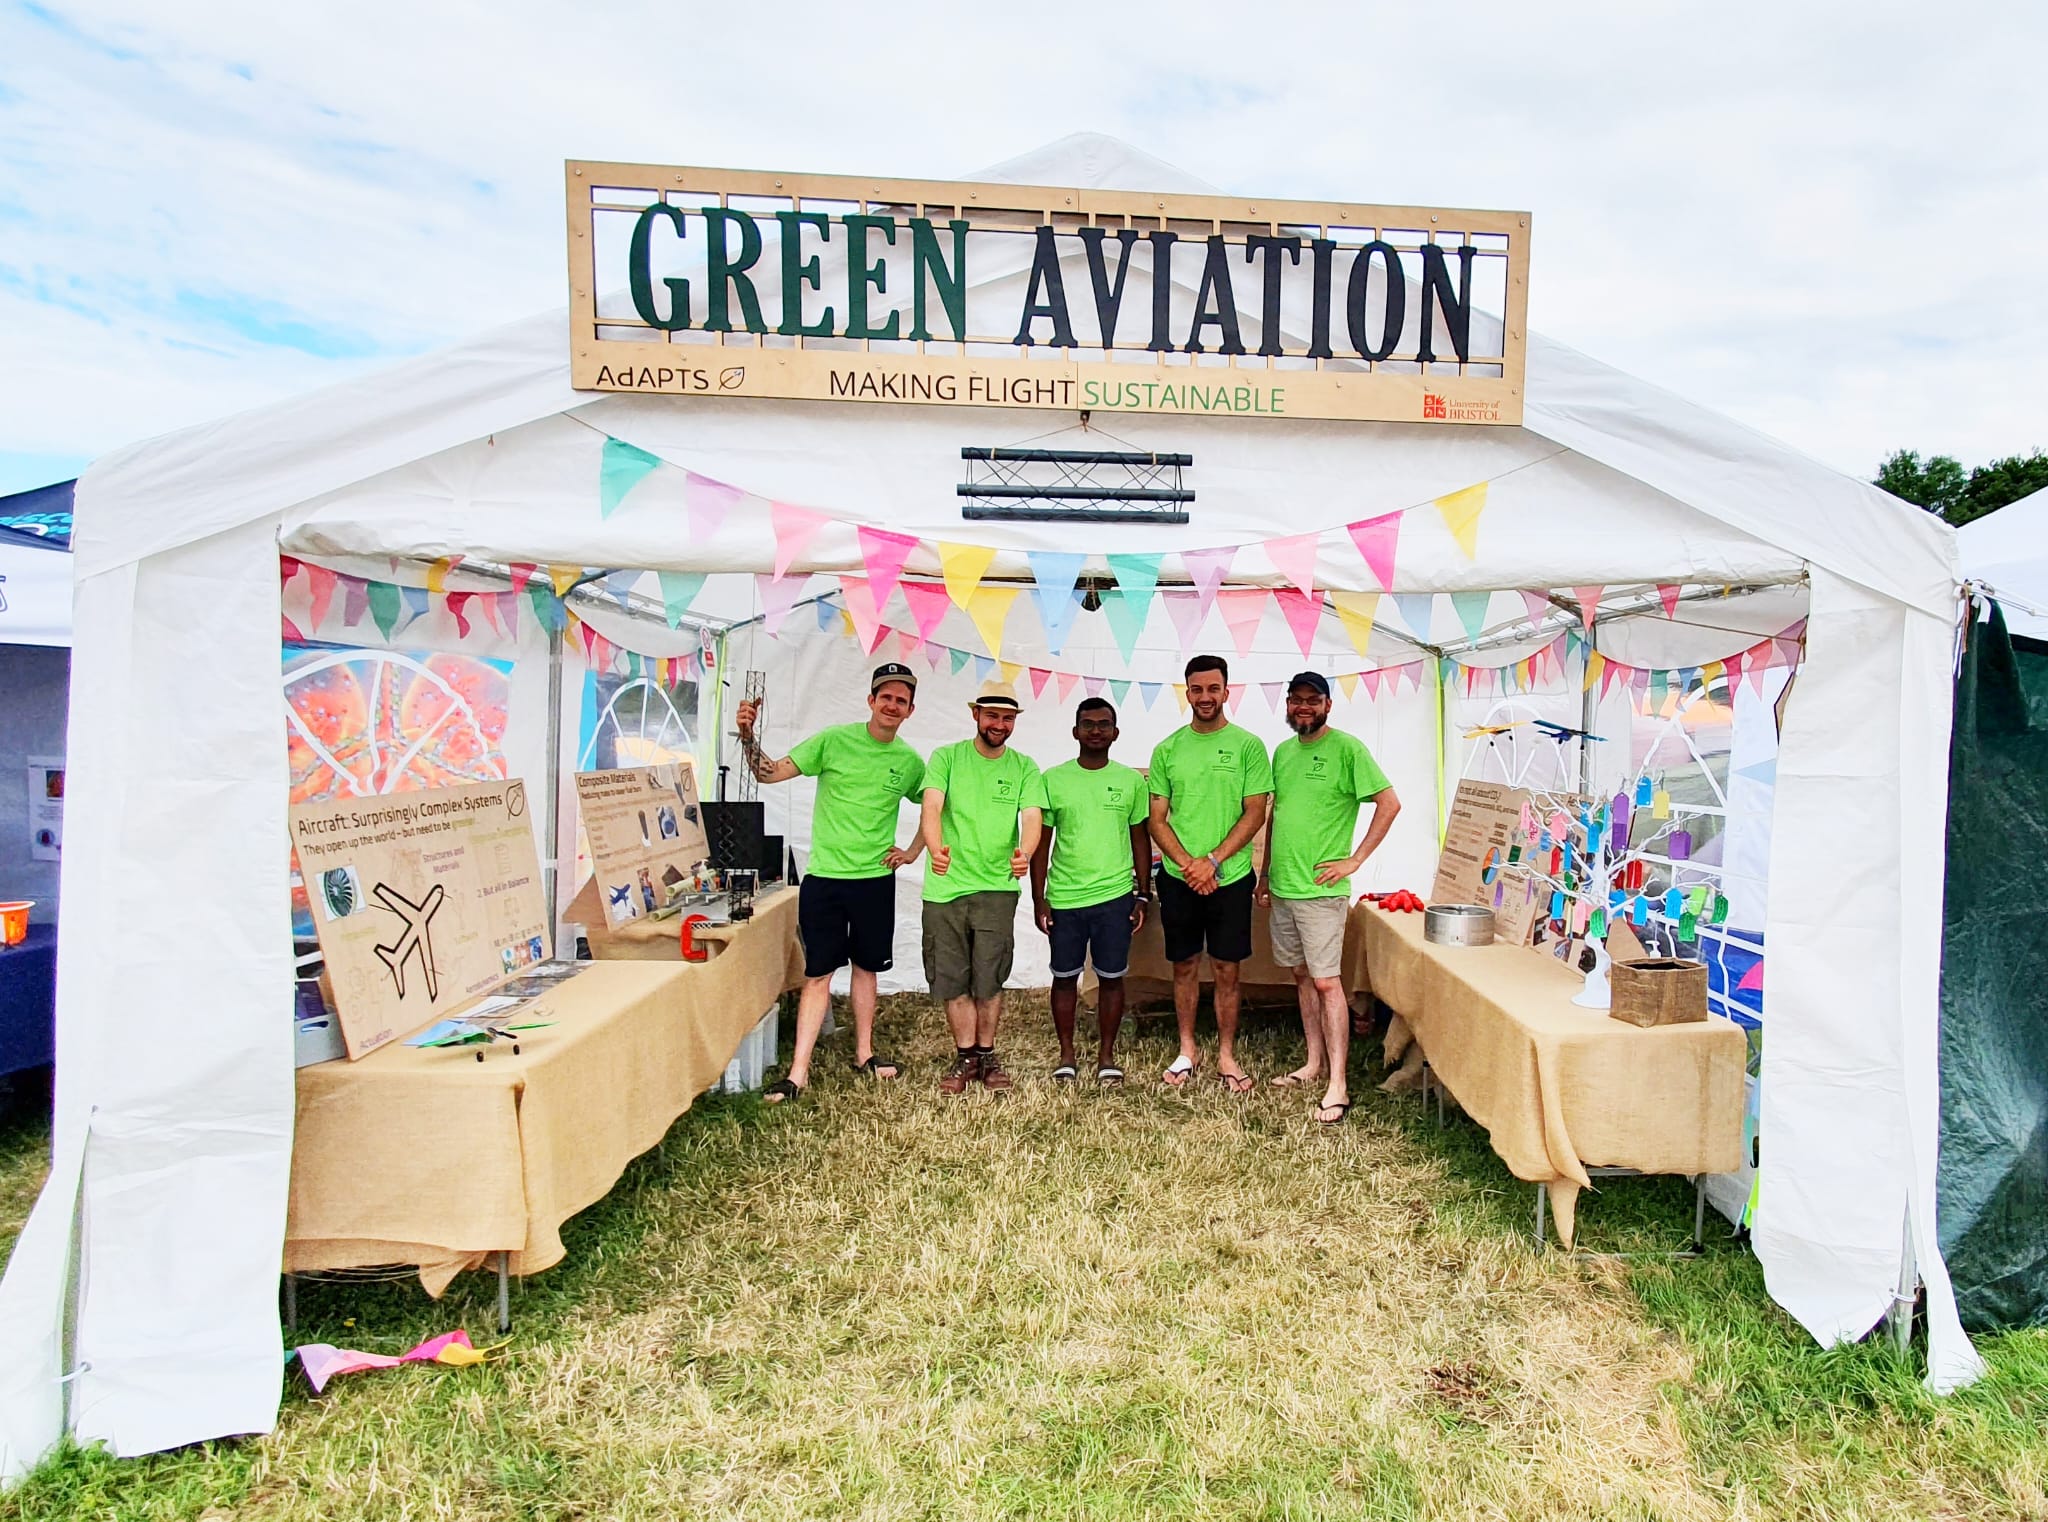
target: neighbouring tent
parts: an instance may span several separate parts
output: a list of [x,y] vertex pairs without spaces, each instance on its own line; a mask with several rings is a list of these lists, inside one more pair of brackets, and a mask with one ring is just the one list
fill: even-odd
[[[278,632],[301,588],[280,589],[279,555],[466,588],[464,566],[563,565],[704,576],[871,576],[860,524],[918,540],[908,571],[931,579],[960,542],[993,551],[979,571],[1014,614],[1039,557],[1077,550],[1071,525],[961,522],[955,505],[961,445],[1015,442],[1046,424],[997,409],[604,395],[570,389],[565,320],[554,313],[371,377],[117,452],[89,469],[79,487],[76,682],[97,699],[73,724],[66,892],[99,911],[67,919],[60,949],[59,1065],[53,1172],[0,1289],[0,1469],[35,1458],[69,1429],[125,1455],[274,1424],[281,1372],[276,1299],[293,1115]],[[1940,898],[1957,573],[1953,532],[1927,515],[1734,423],[1554,343],[1531,338],[1525,423],[1509,428],[1119,414],[1118,440],[1199,460],[1201,510],[1191,525],[1091,525],[1089,552],[1162,557],[1290,540],[1290,556],[1241,555],[1225,587],[1281,589],[1297,582],[1304,534],[1315,588],[1387,596],[1400,613],[1359,645],[1333,616],[1308,631],[1308,654],[1378,670],[1414,665],[1362,723],[1395,764],[1454,779],[1462,761],[1442,653],[1515,665],[1560,637],[1518,594],[1544,588],[1633,589],[1547,691],[1575,717],[1608,657],[1640,668],[1702,665],[1804,617],[1804,650],[1776,756],[1765,981],[1770,1022],[1760,1124],[1765,1161],[1753,1237],[1770,1292],[1823,1344],[1863,1335],[1892,1305],[1904,1253],[1927,1282],[1930,1384],[1950,1390],[1982,1369],[1960,1326],[1935,1236]],[[1021,669],[1170,684],[1181,647],[1162,597],[1058,652],[1017,617],[998,654]],[[866,650],[812,622],[820,641],[762,654],[791,725],[847,713]],[[1207,190],[1114,142],[1081,137],[1000,167],[985,178],[1032,184]],[[1280,681],[1303,659],[1290,630],[1271,618],[1241,645],[1248,683]],[[1342,530],[1398,511],[1404,527],[1385,587]],[[991,608],[947,610],[929,634],[951,650],[979,651]],[[1663,617],[1655,587],[1733,588],[1699,621]],[[1413,882],[1436,846],[1421,809],[1389,860]],[[647,458],[627,496],[599,501],[614,441]],[[965,702],[976,667],[946,657],[922,707]],[[790,556],[768,504],[805,504],[819,521]],[[590,607],[585,622],[630,649],[632,610]],[[692,481],[716,485],[730,510],[692,522]],[[70,1366],[62,1365],[74,1235],[79,1270]],[[1483,501],[1484,519],[1438,508]]]

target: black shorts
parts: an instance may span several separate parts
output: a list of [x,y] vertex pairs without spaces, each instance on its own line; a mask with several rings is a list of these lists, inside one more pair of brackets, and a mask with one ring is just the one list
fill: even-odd
[[1252,951],[1252,915],[1256,874],[1251,873],[1204,896],[1161,868],[1156,876],[1164,953],[1169,962],[1188,961],[1206,950],[1212,961],[1236,963],[1250,959]]
[[893,873],[870,878],[844,879],[807,875],[800,884],[798,914],[800,935],[805,953],[805,977],[827,977],[850,960],[855,967],[877,974],[892,968],[895,925],[895,878]]
[[1091,955],[1098,978],[1121,978],[1127,973],[1133,933],[1131,923],[1134,895],[1129,894],[1089,907],[1051,909],[1050,956],[1051,974],[1055,979],[1078,978]]

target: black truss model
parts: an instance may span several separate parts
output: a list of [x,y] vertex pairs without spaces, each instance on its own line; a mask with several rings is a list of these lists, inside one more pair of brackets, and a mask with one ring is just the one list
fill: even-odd
[[1058,520],[1186,524],[1195,492],[1182,484],[1182,471],[1192,465],[1192,455],[1182,453],[962,447],[966,478],[956,489],[965,520]]

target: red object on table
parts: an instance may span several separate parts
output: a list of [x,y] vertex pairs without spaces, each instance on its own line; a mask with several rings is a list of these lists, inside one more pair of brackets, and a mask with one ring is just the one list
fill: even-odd
[[705,962],[710,955],[709,948],[701,948],[694,945],[692,932],[696,926],[710,923],[707,915],[693,913],[682,920],[679,934],[681,959],[687,962]]

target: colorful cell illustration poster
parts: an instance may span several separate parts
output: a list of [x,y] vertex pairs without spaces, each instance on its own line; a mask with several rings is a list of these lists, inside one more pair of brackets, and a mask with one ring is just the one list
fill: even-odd
[[549,959],[547,916],[525,783],[513,780],[354,798],[335,798],[293,805],[287,815],[348,1056],[353,1060],[412,1032]]

